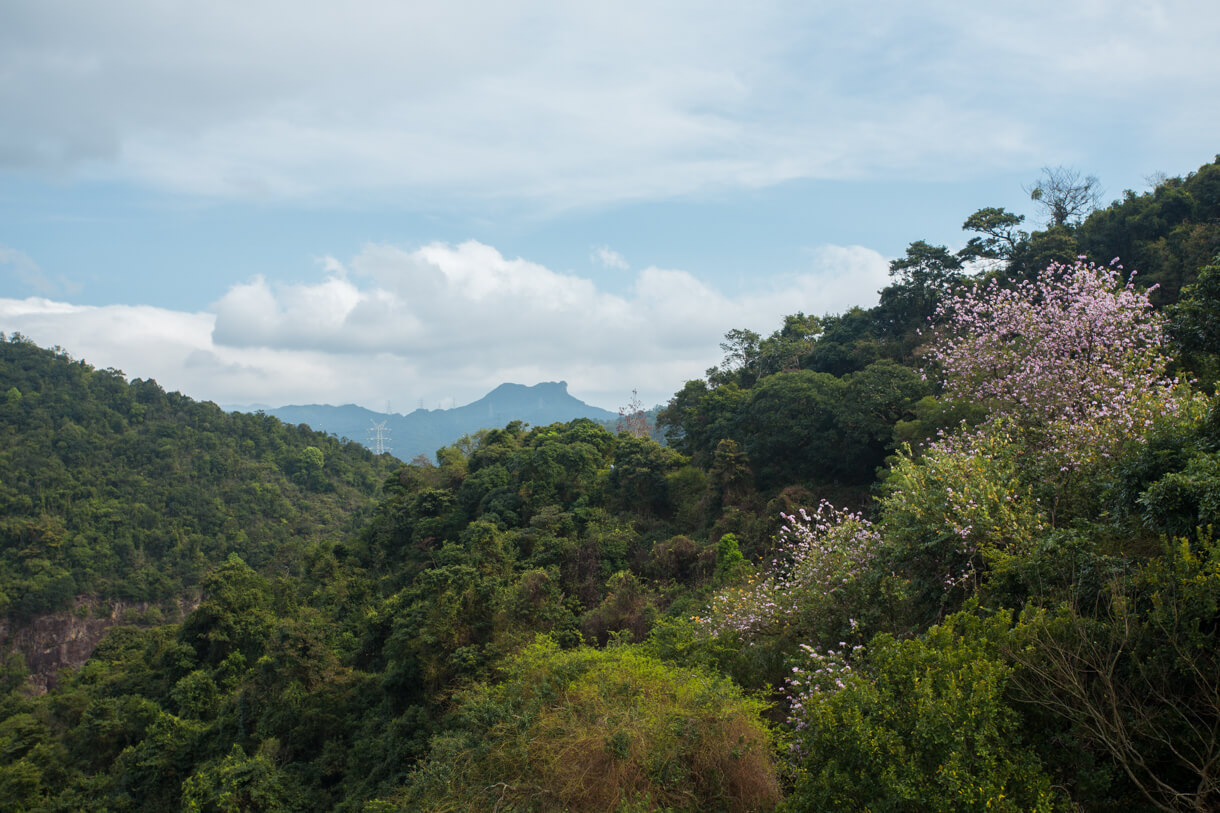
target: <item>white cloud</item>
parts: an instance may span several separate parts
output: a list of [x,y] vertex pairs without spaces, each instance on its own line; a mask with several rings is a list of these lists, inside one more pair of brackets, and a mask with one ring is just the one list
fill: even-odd
[[36,262],[24,252],[0,244],[0,274],[14,279],[19,286],[35,290],[44,295],[54,295],[62,292],[75,293],[80,290],[80,285],[72,282],[61,276],[56,279],[50,278]]
[[813,4],[778,0],[748,4],[656,3],[576,4],[558,2],[409,4],[375,0],[304,9],[292,2],[168,4],[154,0],[61,3],[9,0],[0,29],[0,78],[0,103],[7,124],[0,136],[0,166],[141,182],[189,193],[227,197],[322,199],[377,190],[433,205],[447,197],[529,199],[548,206],[586,205],[814,178],[963,175],[983,165],[1027,167],[1067,161],[1104,127],[1130,129],[1131,100],[1138,97],[1142,122],[1187,118],[1175,144],[1194,131],[1191,157],[1220,126],[1217,106],[1193,103],[1211,96],[1220,66],[1220,12],[1195,2],[1037,2],[1018,5],[931,3]]
[[77,357],[83,357],[96,367],[124,369],[131,376],[144,378],[168,376],[182,382],[177,373],[191,352],[209,346],[213,318],[210,314],[181,312],[146,306],[82,306],[41,298],[0,299],[0,331],[19,332],[45,346],[60,345]]
[[605,268],[614,269],[626,270],[630,269],[630,265],[622,255],[607,246],[603,245],[604,246],[594,247],[591,252],[590,259]]
[[574,395],[601,406],[615,409],[637,387],[647,403],[663,402],[688,379],[721,360],[718,345],[725,331],[738,326],[769,334],[785,314],[837,312],[854,304],[872,304],[887,272],[886,259],[863,247],[826,246],[814,251],[808,271],[782,278],[759,278],[748,295],[730,298],[683,271],[650,267],[638,272],[627,294],[603,292],[590,280],[518,258],[507,258],[491,246],[469,241],[459,245],[435,243],[412,250],[373,244],[345,264],[329,257],[317,282],[281,286],[259,278],[232,287],[209,312],[189,313],[139,306],[84,307],[43,299],[0,299],[0,329],[22,332],[39,343],[60,345],[97,366],[123,368],[129,375],[157,379],[163,386],[220,403],[361,403],[379,409],[387,399],[403,404],[472,401],[503,381],[522,383],[566,379]]

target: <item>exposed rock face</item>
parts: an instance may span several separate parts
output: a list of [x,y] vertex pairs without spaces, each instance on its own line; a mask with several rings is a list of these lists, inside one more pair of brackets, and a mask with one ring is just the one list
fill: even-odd
[[[158,614],[166,621],[176,621],[199,605],[197,600],[182,602],[166,611],[158,606],[151,614],[149,602],[102,601],[94,597],[77,597],[73,610],[39,616],[26,623],[15,625],[7,619],[0,619],[0,652],[18,651],[22,654],[30,674],[28,680],[34,690],[40,694],[55,686],[61,669],[80,667],[90,656],[109,628],[121,624],[132,624],[145,627],[156,625]],[[177,618],[164,618],[174,614]]]

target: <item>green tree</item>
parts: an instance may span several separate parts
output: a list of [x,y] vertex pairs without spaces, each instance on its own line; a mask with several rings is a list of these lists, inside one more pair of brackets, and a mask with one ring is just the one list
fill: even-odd
[[299,810],[303,801],[290,778],[277,768],[267,748],[248,758],[239,746],[235,745],[223,759],[206,764],[184,781],[182,796],[182,810],[194,813],[244,813],[248,811],[284,811]]
[[1029,234],[1017,228],[1026,218],[1022,215],[1015,215],[1002,208],[988,207],[979,210],[969,216],[963,224],[962,229],[980,235],[971,239],[958,255],[962,259],[1009,260],[1014,256],[1019,246],[1029,238]]
[[1213,263],[1200,269],[1196,281],[1182,288],[1180,300],[1168,309],[1169,334],[1182,353],[1182,362],[1199,376],[1201,387],[1214,386],[1220,376],[1220,254]]
[[713,578],[715,584],[722,587],[732,585],[739,581],[749,572],[749,568],[740,550],[736,535],[732,533],[724,533],[717,544],[716,563]]
[[890,262],[890,275],[896,280],[881,290],[879,304],[875,310],[877,322],[883,334],[902,345],[902,355],[907,355],[918,341],[918,331],[929,326],[929,321],[939,305],[962,280],[962,260],[948,251],[944,246],[933,246],[921,240],[908,245],[905,256]]
[[882,334],[889,335],[885,326],[887,316],[876,308],[867,311],[857,306],[841,314],[824,316],[820,320],[822,332],[801,361],[801,368],[841,376],[862,369],[888,352],[882,345],[880,338]]
[[835,424],[845,450],[842,470],[848,478],[861,483],[871,481],[876,469],[894,449],[894,432],[898,422],[914,418],[916,404],[930,393],[931,387],[918,371],[887,359],[882,359],[847,377],[842,399],[836,407]]
[[233,555],[204,581],[205,598],[198,608],[189,616],[182,628],[182,640],[193,648],[200,662],[215,666],[235,656],[243,663],[253,663],[263,652],[275,626],[275,616],[272,610],[273,595],[269,581],[257,573],[238,556]]
[[1181,539],[1168,544],[1164,555],[1150,560],[1128,579],[1115,579],[1095,603],[1076,603],[1026,611],[1010,651],[1020,668],[1017,682],[1022,698],[1058,716],[1087,750],[1106,754],[1142,799],[1160,811],[1213,810],[1220,802],[1220,780],[1214,769],[1220,758],[1220,644],[1216,622],[1220,607],[1220,544],[1208,535],[1196,547]]
[[659,516],[667,516],[672,512],[667,475],[684,464],[685,460],[677,453],[649,439],[630,436],[621,436],[616,444],[613,455],[613,465],[607,480],[608,496],[611,504],[618,509]]
[[725,341],[719,345],[725,356],[720,365],[709,369],[706,373],[709,382],[717,386],[733,382],[746,389],[754,385],[759,376],[758,364],[762,337],[756,332],[746,329],[732,329],[725,334]]
[[762,486],[767,487],[806,480],[829,479],[841,474],[856,449],[845,449],[836,430],[835,415],[846,386],[842,381],[829,374],[804,370],[796,372],[776,374],[765,379],[749,393],[748,407],[742,414],[741,438]]

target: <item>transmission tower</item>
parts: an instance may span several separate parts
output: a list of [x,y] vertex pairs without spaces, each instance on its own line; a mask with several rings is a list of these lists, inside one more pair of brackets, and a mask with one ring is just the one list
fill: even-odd
[[388,445],[390,438],[390,434],[391,430],[387,427],[388,420],[384,420],[380,422],[372,421],[366,443],[372,450],[375,454],[390,453],[392,448]]

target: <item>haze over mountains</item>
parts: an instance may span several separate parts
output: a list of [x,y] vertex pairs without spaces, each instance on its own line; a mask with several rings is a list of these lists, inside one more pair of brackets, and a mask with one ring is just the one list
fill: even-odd
[[449,409],[418,409],[408,414],[382,413],[352,404],[338,406],[315,404],[274,407],[246,406],[226,406],[231,411],[262,411],[289,424],[305,424],[315,430],[325,432],[370,446],[371,426],[385,421],[385,449],[402,460],[410,460],[421,454],[430,457],[440,448],[481,429],[504,426],[515,419],[536,426],[584,417],[601,422],[617,420],[617,413],[587,404],[568,393],[566,381],[540,383],[532,386],[510,383],[502,384],[483,397],[469,404]]

